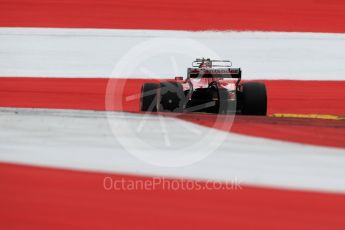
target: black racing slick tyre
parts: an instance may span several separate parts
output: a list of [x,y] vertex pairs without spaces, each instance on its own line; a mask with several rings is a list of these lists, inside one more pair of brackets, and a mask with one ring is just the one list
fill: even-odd
[[254,115],[265,116],[267,112],[267,97],[266,88],[264,84],[263,83],[253,82],[247,82],[242,85],[242,109],[241,113],[244,115]]
[[153,112],[157,111],[157,92],[159,85],[160,84],[150,83],[144,83],[141,90],[140,105],[140,111],[146,111]]
[[158,111],[161,112],[171,112],[182,113],[184,107],[185,97],[182,85],[180,83],[174,82],[162,82],[160,83],[159,92],[160,92],[158,98]]

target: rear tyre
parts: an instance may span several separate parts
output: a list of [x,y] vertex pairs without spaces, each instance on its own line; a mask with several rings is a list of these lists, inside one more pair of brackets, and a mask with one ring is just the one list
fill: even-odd
[[146,111],[153,112],[157,111],[157,90],[159,86],[158,84],[152,83],[144,83],[141,90],[140,105],[140,111]]
[[182,113],[184,108],[185,96],[182,85],[180,83],[174,82],[163,82],[161,83],[160,84],[160,92],[158,98],[158,111],[163,112],[173,112]]
[[266,88],[264,84],[256,82],[247,82],[242,85],[242,101],[242,108],[241,113],[244,115],[256,115],[265,116],[267,112],[267,99]]

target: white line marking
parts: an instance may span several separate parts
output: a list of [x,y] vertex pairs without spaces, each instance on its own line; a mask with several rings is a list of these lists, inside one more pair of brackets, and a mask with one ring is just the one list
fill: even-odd
[[[242,67],[244,79],[291,79],[316,80],[344,80],[345,66],[345,34],[311,33],[256,32],[194,32],[150,30],[122,30],[100,29],[62,29],[40,28],[0,28],[0,76],[28,76],[51,77],[109,77],[118,61],[132,48],[136,45],[151,38],[184,38],[193,39],[205,45],[223,58],[232,60],[235,66]],[[167,53],[159,56],[153,57],[128,76],[113,76],[117,77],[142,78],[172,78],[177,75],[185,76],[187,67],[191,64],[190,56]],[[140,68],[154,69],[154,73],[140,73]],[[176,62],[171,65],[172,55]],[[189,53],[196,58],[197,54]]]
[[[135,158],[124,150],[111,133],[105,112],[64,110],[0,109],[0,161],[76,169],[127,173],[132,174],[167,176],[230,181],[235,178],[246,184],[286,188],[338,192],[345,192],[345,150],[337,148],[328,148],[250,137],[229,133],[227,138],[215,152],[203,160],[190,166],[178,168],[168,168],[152,166]],[[151,116],[149,120],[150,127],[159,129],[159,118],[169,123],[169,133],[182,138],[174,139],[174,143],[184,144],[195,141],[195,135],[185,135],[186,130],[179,127],[177,119]],[[142,114],[109,113],[116,119],[124,122],[130,118],[133,127],[141,121]],[[142,140],[149,142],[161,140],[152,140],[154,132],[141,133]],[[210,129],[191,123],[187,124],[203,133],[207,133]],[[164,150],[159,149],[157,154],[165,154]],[[218,135],[221,131],[215,131],[213,135]],[[126,137],[127,130],[123,130],[124,137]]]

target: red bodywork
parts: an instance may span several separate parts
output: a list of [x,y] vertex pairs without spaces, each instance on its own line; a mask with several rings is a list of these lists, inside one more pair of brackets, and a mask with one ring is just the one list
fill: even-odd
[[190,96],[196,89],[205,89],[215,85],[218,89],[221,88],[226,89],[229,93],[229,97],[235,93],[238,85],[241,78],[241,70],[238,68],[214,68],[201,66],[198,68],[189,68],[187,77],[184,81],[182,77],[175,77],[175,81],[182,85],[184,91],[191,91]]

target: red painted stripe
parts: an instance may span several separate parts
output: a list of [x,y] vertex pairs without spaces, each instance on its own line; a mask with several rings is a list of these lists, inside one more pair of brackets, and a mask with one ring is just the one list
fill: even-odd
[[[344,229],[345,223],[343,216],[345,209],[345,196],[335,194],[293,191],[245,186],[237,190],[192,190],[186,191],[179,189],[175,191],[164,189],[161,185],[149,191],[140,190],[134,191],[106,191],[103,186],[103,181],[106,176],[110,176],[114,180],[136,181],[136,183],[153,180],[151,178],[128,176],[119,174],[113,175],[21,166],[6,164],[0,164],[0,177],[2,189],[0,191],[0,221],[2,229],[130,229],[213,229],[316,229]],[[167,179],[169,183],[173,179]]]
[[[144,82],[158,81],[157,80],[143,79],[117,79],[95,78],[45,78],[23,77],[14,78],[12,77],[0,77],[0,106],[7,107],[33,107],[44,108],[77,109],[105,110],[105,103],[106,89],[108,84],[116,85],[114,98],[120,100],[124,108],[120,108],[120,103],[116,104],[114,110],[121,111],[139,112],[139,97],[129,101],[125,100],[128,96],[139,95],[141,87]],[[345,81],[308,81],[286,80],[265,80],[268,92],[268,111],[270,114],[275,113],[295,113],[306,114],[310,113],[323,114],[345,115]]]
[[309,114],[313,113],[320,114],[324,114],[345,115],[345,81],[326,81],[265,81],[268,89],[269,101],[269,113],[296,113]]
[[[303,119],[262,117],[252,116],[236,116],[232,125],[226,123],[230,122],[229,119],[222,119],[222,117],[211,115],[200,114],[196,115],[192,114],[183,114],[178,118],[188,121],[197,123],[205,126],[219,129],[225,131],[229,131],[241,134],[262,137],[279,140],[283,140],[308,144],[337,147],[345,148],[345,123],[342,119],[341,121],[331,120]],[[225,128],[231,127],[231,130],[225,130]]]
[[239,1],[231,0],[177,0],[173,1],[159,0],[148,0],[144,1],[136,0],[119,1],[107,0],[64,0],[60,1],[52,0],[0,0],[0,26],[15,27],[52,27],[75,28],[112,28],[135,29],[161,29],[184,30],[243,30],[276,31],[323,32],[332,32],[345,33],[345,3],[341,0],[291,0],[287,1],[265,0],[258,1],[254,0],[243,0]]
[[[106,89],[109,79],[86,79],[78,78],[74,79],[64,78],[0,78],[0,107],[44,108],[105,110]],[[305,81],[267,80],[268,95],[269,113],[307,113],[344,115],[345,101],[345,81]],[[345,121],[339,121],[273,118],[265,117],[251,117],[237,116],[232,128],[233,132],[276,139],[319,145],[345,147]],[[139,98],[127,101],[127,96],[139,95],[142,83],[151,80],[119,79],[112,79],[111,83],[116,83],[116,89],[114,93],[114,110],[120,111],[139,112]],[[187,114],[180,117],[181,118],[215,128],[216,115],[195,115],[191,116]]]

